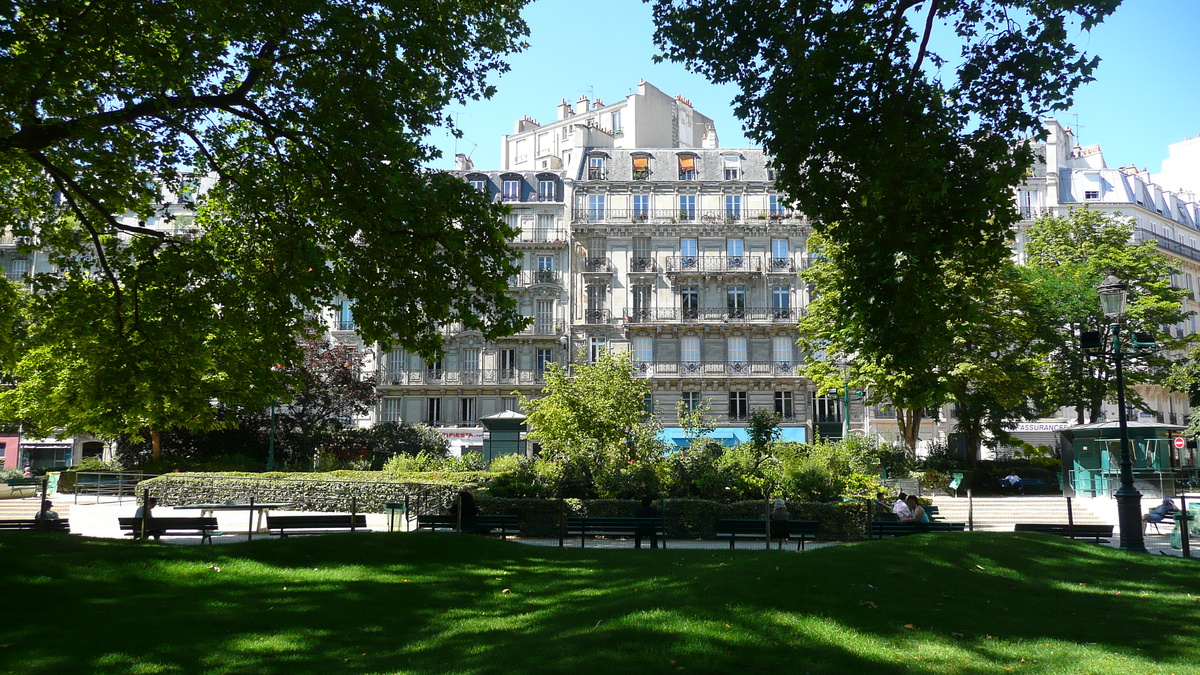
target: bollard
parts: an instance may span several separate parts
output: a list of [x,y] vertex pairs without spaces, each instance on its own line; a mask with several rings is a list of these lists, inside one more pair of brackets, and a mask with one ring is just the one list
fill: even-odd
[[1187,509],[1186,502],[1186,494],[1181,494],[1180,498],[1181,516],[1183,520],[1181,532],[1181,536],[1182,554],[1184,558],[1190,558],[1189,533],[1190,535],[1190,515]]
[[971,487],[967,487],[968,511],[968,530],[973,532],[973,491]]
[[249,503],[250,509],[248,518],[247,541],[253,540],[252,539],[255,528],[255,500],[253,496],[250,496]]
[[351,524],[350,529],[353,534],[356,530],[355,524],[356,516],[356,497],[352,495],[351,498]]
[[1073,519],[1072,498],[1066,496],[1068,521],[1068,532],[1070,537],[1074,540],[1074,524]]

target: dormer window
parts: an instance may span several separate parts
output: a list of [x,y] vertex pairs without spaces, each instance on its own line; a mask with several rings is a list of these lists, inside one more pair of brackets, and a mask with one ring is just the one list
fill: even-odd
[[502,183],[502,197],[504,201],[520,201],[520,181],[513,179],[505,179]]
[[648,180],[650,173],[648,156],[635,156],[632,158],[633,166],[633,180]]
[[1095,200],[1099,199],[1099,191],[1094,191],[1088,190],[1090,191],[1085,191],[1084,196],[1085,200]]
[[723,157],[723,180],[729,181],[740,180],[741,176],[741,158],[738,156],[732,156],[728,155]]
[[588,156],[588,172],[587,176],[588,180],[606,180],[606,158],[603,156]]
[[540,201],[556,201],[556,181],[552,179],[540,179],[538,185],[538,196]]
[[695,155],[682,155],[678,157],[679,163],[679,180],[696,180],[695,159]]

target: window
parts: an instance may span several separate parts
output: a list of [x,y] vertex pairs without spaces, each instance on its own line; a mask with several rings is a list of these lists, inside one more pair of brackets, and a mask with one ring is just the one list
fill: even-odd
[[477,381],[480,369],[481,350],[477,348],[463,349],[463,377],[465,381]]
[[746,299],[746,287],[741,285],[727,286],[727,316],[730,318],[741,319],[745,319]]
[[520,231],[520,216],[517,214],[508,214],[504,216],[505,224],[511,229],[515,231]]
[[621,111],[614,111],[611,115],[611,130],[615,133],[622,131],[621,116]]
[[728,354],[727,354],[730,367],[730,372],[739,373],[745,372],[748,368],[747,343],[747,338],[744,336],[729,336],[727,344]]
[[777,195],[770,195],[768,199],[769,209],[769,215],[777,217],[782,217],[786,212],[782,196]]
[[355,330],[355,323],[353,317],[353,301],[342,301],[339,315],[339,329],[345,331]]
[[633,195],[632,200],[632,214],[636,222],[645,222],[648,218],[650,199],[650,195]]
[[395,422],[397,423],[402,421],[401,410],[402,399],[397,397],[383,398],[381,401],[380,415],[383,422]]
[[487,188],[486,181],[481,179],[471,179],[469,182],[472,187],[480,192],[487,193]]
[[771,181],[776,180],[777,173],[775,169],[771,167],[767,167],[767,179]]
[[1087,200],[1094,200],[1099,199],[1099,191],[1084,191],[1084,198]]
[[440,423],[442,419],[441,399],[436,397],[426,399],[426,410],[425,423]]
[[681,361],[683,362],[684,372],[699,372],[701,360],[700,351],[700,340],[699,336],[690,335],[681,337]]
[[633,180],[648,180],[650,174],[649,165],[649,156],[635,156],[632,158],[633,170]]
[[742,392],[729,392],[729,418],[733,420],[743,420],[748,418],[748,392],[740,391]]
[[535,333],[541,335],[546,335],[554,333],[554,301],[550,299],[537,299],[535,306],[535,321],[534,323]]
[[653,293],[653,287],[645,284],[631,285],[631,296],[632,304],[630,320],[641,323],[646,322],[652,319],[651,312]]
[[546,272],[551,272],[555,269],[554,262],[554,256],[550,255],[537,255],[537,268],[539,272],[545,271]]
[[772,346],[773,348],[773,358],[777,371],[788,372],[792,371],[793,351],[794,344],[792,338],[785,336],[777,336],[773,338]]
[[501,407],[502,411],[512,411],[516,412],[520,410],[519,401],[518,397],[501,397]]
[[740,163],[740,157],[734,156],[725,156],[723,159],[723,177],[725,181],[739,180],[741,176]]
[[592,337],[589,341],[589,360],[593,363],[597,362],[606,348],[606,338],[601,336],[602,337]]
[[537,214],[536,220],[535,241],[550,241],[555,224],[555,218],[554,214],[543,214]]
[[695,165],[695,156],[691,155],[682,155],[678,157],[679,165],[679,180],[695,180],[696,176]]
[[477,399],[473,397],[465,397],[460,399],[460,410],[459,421],[465,423],[469,422],[473,423],[477,420],[476,407]]
[[775,414],[786,420],[794,418],[793,392],[789,391],[776,391],[774,395],[775,403]]
[[681,398],[685,411],[690,412],[697,410],[700,406],[700,392],[694,391],[685,391],[681,393]]
[[697,269],[698,265],[698,240],[693,238],[680,238],[680,268],[685,270],[690,269]]
[[633,338],[633,358],[636,363],[649,363],[653,361],[653,338],[648,336],[638,336]]
[[789,256],[789,239],[772,239],[771,244],[772,258],[777,259],[787,259]]
[[510,379],[515,377],[517,367],[516,350],[511,348],[505,348],[499,350],[501,377]]
[[605,195],[588,195],[588,219],[594,221],[602,221],[605,217]]
[[742,199],[740,195],[725,195],[725,215],[728,220],[736,220],[741,218],[741,201]]
[[556,181],[543,179],[539,181],[538,194],[540,200],[545,201],[555,201],[556,195]]
[[772,286],[772,315],[774,319],[791,319],[790,298],[790,287],[786,286]]
[[539,348],[536,350],[535,361],[537,372],[540,378],[550,363],[554,362],[551,348]]
[[407,369],[406,365],[407,356],[405,351],[401,349],[393,349],[389,351],[387,359],[387,375],[389,380],[397,380],[401,378],[403,372]]
[[645,393],[643,399],[643,408],[646,416],[650,416],[654,414],[654,398],[652,393]]
[[842,402],[839,398],[827,396],[819,396],[814,393],[813,404],[813,421],[817,423],[838,424],[842,423],[843,419],[842,414]]
[[679,200],[680,220],[685,221],[690,221],[695,220],[696,214],[696,195],[680,195]]
[[694,320],[698,318],[699,300],[698,286],[682,286],[680,289],[680,305],[682,316],[681,318],[685,320]]
[[732,270],[745,269],[746,263],[744,255],[744,239],[727,239],[727,263],[728,269]]
[[607,323],[606,301],[607,297],[607,286],[597,284],[593,284],[586,287],[586,298],[587,306],[585,312],[585,323]]
[[606,164],[605,157],[599,156],[588,156],[588,180],[606,180]]
[[654,271],[653,260],[651,253],[650,237],[633,237],[633,257],[630,264],[630,271],[635,272],[639,272]]
[[502,195],[504,201],[520,201],[520,181],[516,180],[507,179],[502,182]]
[[427,377],[432,380],[438,380],[442,378],[443,371],[443,361],[440,357],[434,360],[426,361]]

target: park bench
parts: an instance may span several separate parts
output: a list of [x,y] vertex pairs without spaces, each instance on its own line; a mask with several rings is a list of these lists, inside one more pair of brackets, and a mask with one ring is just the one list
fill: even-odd
[[1098,544],[1107,542],[1113,535],[1114,526],[1110,524],[1074,524],[1073,526],[1066,524],[1029,523],[1015,523],[1014,532],[1035,532],[1062,536],[1067,537],[1093,539]]
[[[661,517],[642,518],[630,517],[568,517],[565,530],[565,536],[580,536],[581,548],[585,546],[585,541],[588,536],[621,537],[635,536],[661,540],[666,549],[666,534],[665,523]],[[560,537],[560,546],[564,543]]]
[[279,515],[267,514],[267,528],[271,534],[286,537],[289,533],[300,534],[322,534],[340,531],[366,531],[366,516],[361,514]]
[[5,480],[6,484],[14,494],[18,491],[29,490],[29,496],[36,495],[38,489],[41,483],[41,479],[37,478],[27,478],[22,477],[18,478],[10,478]]
[[39,528],[39,520],[31,518],[29,519],[6,519],[0,520],[0,530],[38,530],[58,532],[70,532],[69,522],[67,519],[51,520],[45,521],[46,528]]
[[[1041,489],[1047,487],[1045,479],[1035,478],[1021,480],[1020,490],[1023,495],[1027,489],[1032,488]],[[1005,490],[1010,489],[1008,481],[1003,479],[999,481],[1001,488]]]
[[[729,538],[729,549],[734,549],[737,537],[759,539],[764,539],[767,534],[767,522],[763,519],[718,519],[715,528],[717,539]],[[803,520],[771,520],[770,525],[771,539],[782,539],[797,538],[797,550],[804,550],[806,539],[811,536],[815,540],[819,527],[819,521]]]
[[[146,520],[145,529],[147,533],[156,532],[163,536],[201,536],[201,543],[212,543],[212,535],[217,533],[218,526],[216,517],[151,517]],[[143,529],[142,518],[135,517],[118,517],[120,530],[126,531],[126,536],[140,537]]]
[[871,537],[880,538],[887,536],[902,536],[914,534],[950,532],[960,532],[965,530],[965,524],[940,521],[927,523],[915,523],[881,522],[871,522]]
[[[500,514],[479,514],[474,517],[474,522],[464,526],[463,531],[468,533],[479,534],[489,534],[498,533],[503,538],[520,535],[519,520],[518,515]],[[432,531],[443,530],[457,531],[459,526],[458,517],[454,515],[417,515],[417,529],[428,529]]]

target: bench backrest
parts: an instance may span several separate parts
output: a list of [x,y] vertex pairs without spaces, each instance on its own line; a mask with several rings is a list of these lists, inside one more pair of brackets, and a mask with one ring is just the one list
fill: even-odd
[[[765,536],[766,524],[763,519],[718,519],[716,524],[715,531],[717,535],[730,534],[736,535],[745,534]],[[772,536],[817,534],[820,522],[808,520],[771,520],[770,527]]]
[[[480,527],[516,529],[519,521],[519,516],[512,514],[479,514],[474,517],[473,524]],[[458,526],[458,518],[454,515],[417,515],[418,528],[426,527],[433,528],[454,528]]]
[[299,515],[275,515],[267,514],[267,529],[315,528],[366,528],[366,517],[362,514],[351,515],[345,514]]
[[39,528],[39,519],[0,519],[0,530],[32,530],[43,529],[47,531],[69,531],[69,521],[66,519],[52,520],[47,520],[45,524],[45,528]]
[[625,517],[567,517],[567,529],[573,531],[587,530],[602,531],[615,531],[628,532],[647,531],[666,528],[662,517],[645,518]]
[[[213,517],[152,517],[146,520],[146,528],[159,531],[182,530],[199,531],[214,531],[218,529],[217,519]],[[138,531],[141,527],[142,519],[137,517],[118,517],[120,529]]]
[[35,478],[25,478],[14,478],[6,479],[7,484],[12,487],[39,486],[41,479]]
[[[1015,523],[1013,532],[1037,532],[1065,536],[1069,536],[1072,526],[1065,524],[1025,523]],[[1114,528],[1112,524],[1074,524],[1073,529],[1076,536],[1090,537],[1095,536],[1112,536]]]
[[926,523],[873,522],[871,524],[874,532],[881,534],[932,532],[942,532],[965,531],[965,523],[936,522]]

